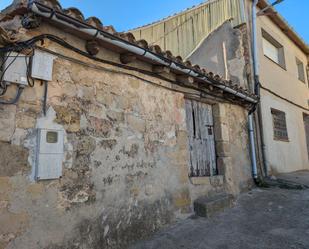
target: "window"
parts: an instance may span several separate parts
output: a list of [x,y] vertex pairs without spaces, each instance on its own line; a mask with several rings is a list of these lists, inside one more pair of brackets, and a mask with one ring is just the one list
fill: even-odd
[[296,57],[296,62],[298,73],[298,79],[305,83],[305,76],[304,65],[302,61],[301,61],[297,58]]
[[284,52],[283,46],[272,37],[268,33],[263,30],[262,31],[263,51],[265,56],[272,60],[274,62],[281,66],[281,67],[285,69],[285,65]]
[[272,116],[273,122],[274,138],[275,140],[288,141],[288,135],[286,121],[286,117],[284,112],[275,109],[271,109]]

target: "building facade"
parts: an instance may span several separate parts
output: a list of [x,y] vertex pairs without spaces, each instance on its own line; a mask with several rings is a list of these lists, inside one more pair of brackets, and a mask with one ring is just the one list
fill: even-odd
[[131,243],[147,236],[166,225],[193,214],[193,203],[198,197],[226,193],[236,195],[252,185],[247,128],[247,114],[257,98],[238,84],[225,80],[219,76],[191,64],[156,46],[149,46],[145,40],[137,40],[129,33],[116,33],[112,27],[103,26],[97,18],[85,19],[80,11],[74,8],[62,9],[58,1],[33,1],[31,5],[27,5],[28,1],[14,1],[14,3],[2,12],[0,22],[2,63],[0,109],[0,248],[12,249],[101,248],[124,248]]
[[[308,101],[309,97],[308,82],[308,59],[309,49],[305,42],[301,39],[278,13],[269,7],[265,15],[257,15],[257,42],[258,46],[260,86],[260,115],[256,115],[256,123],[255,121],[258,161],[260,168],[260,173],[266,175],[309,169],[308,149]],[[254,91],[253,83],[254,79],[252,55],[253,51],[252,44],[252,0],[244,1],[213,0],[205,3],[152,24],[144,26],[132,31],[136,36],[145,37],[151,42],[157,44],[157,37],[161,37],[160,43],[165,45],[166,49],[178,49],[184,57],[195,63],[203,65],[215,72],[242,85],[250,87]],[[257,5],[258,11],[268,6],[268,1],[260,0]],[[182,37],[187,37],[188,41]]]
[[[307,117],[309,112],[308,102],[309,98],[308,79],[308,64],[309,48],[292,30],[279,14],[274,14],[272,10],[267,10],[268,15],[262,15],[257,17],[257,38],[259,62],[259,70],[261,90],[261,120],[263,132],[264,144],[265,163],[269,174],[283,173],[301,170],[309,170],[308,147],[309,138]],[[258,6],[258,11],[266,6],[262,0]],[[250,10],[248,10],[248,17],[250,18]]]

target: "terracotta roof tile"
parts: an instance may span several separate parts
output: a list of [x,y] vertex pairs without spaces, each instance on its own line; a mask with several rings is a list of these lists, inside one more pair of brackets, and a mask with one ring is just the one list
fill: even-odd
[[[211,72],[207,72],[207,69],[202,68],[198,65],[194,65],[189,61],[184,61],[181,56],[174,56],[171,51],[163,51],[161,47],[158,45],[149,46],[146,40],[136,40],[133,34],[129,32],[125,32],[119,33],[115,30],[113,26],[104,26],[98,17],[90,17],[86,19],[81,11],[77,8],[73,8],[63,9],[57,0],[36,0],[36,2],[43,4],[56,11],[58,11],[93,27],[106,32],[115,36],[130,43],[140,47],[148,50],[155,54],[162,56],[176,63],[193,70],[197,73],[206,77],[212,80],[212,83],[221,84],[231,87],[239,91],[244,91],[243,89],[229,81],[225,80],[218,75],[215,75]],[[251,95],[247,90],[246,93],[247,95]]]

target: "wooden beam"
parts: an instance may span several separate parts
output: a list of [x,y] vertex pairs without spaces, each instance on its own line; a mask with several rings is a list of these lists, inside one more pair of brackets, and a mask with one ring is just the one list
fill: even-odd
[[155,73],[161,74],[162,73],[170,73],[170,68],[165,66],[159,65],[153,65],[152,67],[152,71]]
[[136,60],[136,55],[129,53],[125,53],[120,55],[120,59],[121,63],[126,64],[130,63]]
[[176,81],[184,85],[192,85],[194,82],[195,81],[193,77],[185,75],[177,75],[176,77]]
[[86,49],[89,54],[93,56],[98,54],[99,52],[99,46],[97,42],[93,40],[89,40],[91,41],[87,41],[86,44]]
[[213,91],[214,87],[213,85],[202,82],[199,82],[197,85],[198,87],[205,90],[205,89],[209,91]]

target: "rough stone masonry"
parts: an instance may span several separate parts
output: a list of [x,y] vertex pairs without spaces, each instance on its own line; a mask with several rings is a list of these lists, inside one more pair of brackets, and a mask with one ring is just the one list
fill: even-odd
[[[44,88],[37,80],[33,88],[26,87],[17,105],[0,105],[0,248],[14,249],[99,248],[124,248],[132,242],[146,237],[165,225],[192,214],[192,203],[197,197],[224,191],[235,195],[251,184],[246,115],[247,111],[244,107],[221,101],[212,101],[214,113],[217,157],[219,176],[206,177],[195,184],[188,176],[189,171],[188,144],[185,109],[185,94],[175,90],[170,82],[147,75],[94,61],[46,40],[39,47],[55,53],[52,81],[48,83],[47,112],[45,117],[42,111],[42,99]],[[64,131],[64,156],[62,172],[62,178],[56,180],[36,181],[34,177],[38,127],[56,128]],[[52,33],[64,39],[80,49],[84,49],[85,41],[44,22],[35,30],[26,30],[21,25],[21,17],[17,16],[0,24],[5,28],[13,30],[24,40],[43,33]],[[119,54],[101,46],[98,57],[119,63]],[[140,69],[151,70],[151,65],[136,60],[133,65]],[[15,88],[12,84],[6,93],[9,98],[14,95]],[[177,77],[172,73],[167,73],[166,77],[173,78]]]

